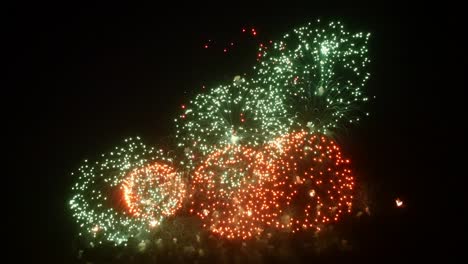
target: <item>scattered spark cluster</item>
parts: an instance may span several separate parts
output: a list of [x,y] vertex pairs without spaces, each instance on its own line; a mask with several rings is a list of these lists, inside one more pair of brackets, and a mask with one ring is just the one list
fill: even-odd
[[[258,34],[258,30],[254,27],[250,27],[252,28],[243,28],[240,30],[240,34],[241,33],[239,37],[232,37],[230,41],[225,41],[213,39],[208,39],[208,40],[204,42],[203,47],[205,49],[214,49],[218,51],[222,51],[223,53],[227,53],[239,45],[242,40],[240,37],[246,38],[244,37],[256,38]],[[233,39],[238,39],[236,40]]]
[[[123,146],[117,146],[112,152],[101,155],[101,160],[92,162],[87,160],[80,166],[77,172],[77,181],[72,189],[74,194],[70,202],[70,206],[74,217],[81,229],[80,234],[96,242],[110,241],[120,244],[124,243],[131,237],[141,237],[146,235],[160,222],[162,215],[172,214],[180,204],[180,200],[183,196],[184,188],[180,178],[168,165],[155,165],[162,156],[162,152],[146,146],[137,138],[128,138]],[[137,196],[143,199],[140,201],[136,200]],[[162,182],[161,186],[154,184]],[[149,199],[148,203],[142,203]],[[139,186],[135,186],[138,182]]]
[[268,174],[265,178],[264,188],[268,188],[275,192],[278,204],[275,208],[279,217],[274,220],[273,227],[290,230],[294,232],[304,229],[313,228],[320,230],[320,226],[332,221],[337,221],[342,213],[351,211],[353,192],[354,178],[350,168],[350,160],[344,158],[338,145],[325,135],[315,134],[310,134],[304,131],[300,131],[285,135],[266,145],[263,151],[267,157]]
[[310,23],[306,26],[298,28],[289,33],[285,34],[282,40],[273,43],[273,47],[263,53],[264,58],[255,68],[261,82],[285,97],[284,103],[295,122],[296,127],[303,128],[307,126],[313,131],[325,133],[335,129],[343,128],[346,124],[358,122],[360,117],[363,113],[360,109],[360,105],[369,99],[363,92],[363,88],[370,75],[366,68],[371,60],[367,57],[368,51],[367,44],[370,34],[358,33],[353,34],[345,30],[343,25],[339,22],[334,22],[324,25],[318,20],[316,24]]
[[228,54],[232,51],[239,47],[246,38],[255,40],[255,43],[258,47],[258,51],[256,54],[256,60],[259,61],[264,57],[264,53],[267,52],[273,42],[272,40],[268,40],[263,37],[259,37],[257,29],[254,27],[249,28],[245,27],[240,30],[241,35],[237,37],[233,37],[228,41],[224,41],[212,39],[208,39],[208,40],[204,42],[203,47],[205,49],[212,49],[218,52],[223,52],[224,54]]

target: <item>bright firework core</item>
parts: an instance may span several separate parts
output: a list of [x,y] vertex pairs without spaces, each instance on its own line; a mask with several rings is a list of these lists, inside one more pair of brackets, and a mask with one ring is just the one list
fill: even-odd
[[237,144],[237,143],[240,139],[240,137],[234,134],[232,135],[231,136],[231,143],[233,144]]

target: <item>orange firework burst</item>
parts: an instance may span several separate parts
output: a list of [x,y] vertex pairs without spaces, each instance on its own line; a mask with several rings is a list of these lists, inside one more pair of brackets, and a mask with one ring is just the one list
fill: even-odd
[[205,160],[196,170],[194,174],[192,194],[195,198],[192,203],[191,211],[197,214],[211,231],[229,239],[241,238],[246,239],[261,233],[267,223],[272,223],[273,219],[277,217],[272,207],[276,205],[276,193],[265,188],[260,184],[262,175],[266,172],[260,171],[262,162],[257,162],[261,156],[251,149],[237,145],[229,145],[223,149],[216,150],[210,155]]
[[146,220],[149,226],[152,227],[159,225],[163,217],[173,215],[177,209],[179,209],[185,196],[185,185],[180,174],[170,165],[159,162],[155,162],[144,167],[134,169],[127,176],[122,185],[124,198],[129,212],[135,216]]
[[332,221],[337,221],[343,212],[350,212],[352,204],[354,179],[351,172],[349,160],[343,158],[340,149],[333,140],[323,135],[311,135],[307,132],[302,131],[284,135],[264,147],[264,154],[270,156],[268,164],[270,174],[268,180],[263,184],[265,188],[269,188],[275,191],[275,195],[278,199],[277,213],[279,217],[273,222],[273,226],[282,229],[286,229],[295,232],[301,229],[315,228],[320,231],[320,226]]

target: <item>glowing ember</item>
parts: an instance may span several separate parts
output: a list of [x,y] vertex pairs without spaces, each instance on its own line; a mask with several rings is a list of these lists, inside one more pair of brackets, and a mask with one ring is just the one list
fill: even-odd
[[398,198],[394,201],[396,202],[396,206],[398,207],[402,207],[403,205],[403,201]]

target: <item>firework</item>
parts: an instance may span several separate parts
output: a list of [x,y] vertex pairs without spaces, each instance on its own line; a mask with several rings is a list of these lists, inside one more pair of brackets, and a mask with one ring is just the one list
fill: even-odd
[[342,157],[341,151],[334,141],[323,135],[316,134],[312,135],[304,131],[284,135],[265,146],[264,153],[269,156],[268,169],[269,174],[264,179],[263,188],[269,188],[275,192],[279,206],[273,208],[279,217],[273,223],[274,227],[294,232],[304,229],[315,228],[320,231],[320,226],[333,221],[337,221],[343,212],[350,212],[352,204],[354,179],[350,169],[349,160]]
[[192,195],[198,195],[196,200],[203,199],[211,199],[214,194],[217,198],[228,199],[236,192],[247,184],[257,182],[258,178],[255,172],[254,164],[256,152],[249,148],[238,145],[227,145],[225,148],[215,151],[206,157],[204,161],[197,168],[194,173],[192,183]]
[[262,188],[261,177],[265,175],[263,163],[258,160],[262,158],[253,150],[239,145],[229,145],[223,149],[214,151],[196,170],[194,174],[192,194],[193,199],[191,211],[199,216],[209,230],[223,237],[230,239],[246,239],[261,233],[266,225],[271,223],[277,215],[270,209],[276,205],[276,195],[272,190]]
[[310,23],[306,26],[298,28],[285,35],[282,40],[274,43],[273,47],[263,53],[264,58],[256,68],[260,82],[276,91],[271,93],[284,95],[284,104],[288,111],[289,115],[293,117],[296,127],[301,129],[308,127],[312,132],[327,133],[343,127],[348,123],[357,122],[363,113],[360,109],[361,104],[369,99],[363,93],[364,86],[370,75],[367,70],[369,62],[367,44],[370,34],[348,32],[340,22],[333,22],[324,25],[319,21],[315,24]]
[[[162,153],[144,145],[139,138],[134,139],[130,138],[125,140],[125,145],[116,147],[112,152],[101,155],[101,160],[93,162],[85,160],[76,173],[77,181],[72,189],[74,194],[69,204],[73,215],[81,230],[79,234],[89,239],[92,243],[97,242],[109,241],[119,244],[125,243],[130,237],[143,237],[148,234],[160,219],[159,212],[168,214],[178,206],[170,202],[174,200],[169,192],[175,186],[165,183],[164,188],[150,185],[156,182],[164,171],[155,167],[154,162],[162,158]],[[153,203],[158,203],[162,208],[155,211]],[[168,168],[167,173],[175,178],[175,173]],[[141,179],[142,172],[147,175],[148,179]],[[139,205],[144,201],[150,205]],[[167,196],[169,202],[163,201]],[[143,199],[138,202],[137,197]],[[166,189],[167,185],[172,188]],[[183,189],[176,191],[183,192]],[[159,175],[149,175],[159,173]]]
[[182,202],[185,197],[185,185],[182,179],[182,175],[174,169],[170,161],[165,161],[162,155],[158,161],[141,168],[136,168],[127,175],[124,180],[122,186],[126,204],[130,213],[136,217],[145,219],[149,226],[153,227],[158,226],[163,218],[172,215],[182,206]]
[[183,148],[189,161],[186,165],[194,164],[216,149],[232,144],[238,144],[254,148],[287,131],[291,123],[290,119],[286,118],[286,113],[279,94],[271,94],[270,91],[275,91],[261,85],[255,79],[249,82],[242,78],[236,78],[235,82],[230,85],[220,86],[198,95],[187,105],[182,106],[183,112],[176,121],[176,137],[179,141],[178,146]]

